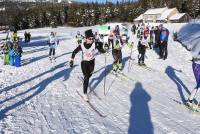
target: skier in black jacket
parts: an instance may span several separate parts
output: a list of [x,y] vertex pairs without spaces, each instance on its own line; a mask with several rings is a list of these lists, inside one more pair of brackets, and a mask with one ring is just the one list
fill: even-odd
[[94,40],[94,36],[92,31],[91,29],[86,31],[85,32],[86,41],[84,42],[75,49],[72,54],[70,62],[70,67],[73,67],[74,59],[76,54],[80,51],[82,51],[82,57],[81,66],[82,72],[84,76],[83,89],[84,94],[83,97],[85,101],[89,101],[87,94],[88,84],[89,84],[89,80],[94,70],[95,62],[96,50],[97,48],[100,53],[104,53],[106,52],[103,48],[103,44],[100,42],[96,43],[96,46]]

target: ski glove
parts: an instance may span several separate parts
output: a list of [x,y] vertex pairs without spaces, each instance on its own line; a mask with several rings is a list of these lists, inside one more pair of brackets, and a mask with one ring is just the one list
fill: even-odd
[[71,60],[70,63],[70,67],[73,67],[73,60]]

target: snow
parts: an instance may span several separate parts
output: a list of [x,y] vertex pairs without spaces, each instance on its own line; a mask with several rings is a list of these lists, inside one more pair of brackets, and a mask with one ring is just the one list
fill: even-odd
[[190,24],[186,24],[178,30],[178,40],[182,42],[182,43],[187,49],[191,50],[192,56],[195,57],[199,57],[200,51],[200,43],[199,45],[200,39],[200,23],[188,23]]
[[[177,10],[176,8],[172,8],[172,9],[165,10],[162,14],[160,18],[157,20],[164,20],[168,18],[171,13],[175,10]],[[177,12],[178,12],[179,11],[177,11]]]
[[143,14],[146,15],[150,15],[161,14],[165,11],[169,9],[166,7],[165,8],[161,8],[149,9]]
[[[84,30],[91,28],[96,31],[98,26],[92,27],[75,28],[67,27],[60,27],[53,29],[49,28],[33,29],[28,30],[32,35],[32,41],[28,44],[23,44],[24,53],[22,59],[22,67],[18,68],[7,66],[3,66],[1,59],[0,74],[0,133],[31,133],[36,134],[45,133],[62,134],[60,133],[71,134],[125,134],[123,133],[133,134],[200,134],[200,128],[199,126],[200,116],[190,112],[184,107],[175,102],[187,99],[191,90],[195,87],[195,83],[190,60],[192,55],[179,43],[173,41],[171,35],[169,41],[169,55],[168,59],[164,61],[158,59],[158,55],[152,50],[147,50],[145,61],[148,67],[152,67],[153,71],[142,68],[136,65],[137,61],[137,40],[133,35],[130,41],[134,41],[134,45],[132,59],[129,63],[133,63],[129,73],[128,70],[130,50],[127,47],[123,48],[123,55],[124,73],[136,81],[125,80],[118,78],[108,73],[112,68],[113,58],[111,54],[107,55],[106,64],[107,75],[106,76],[106,95],[104,95],[105,55],[100,55],[96,58],[95,71],[90,81],[91,90],[89,96],[91,102],[99,111],[107,116],[104,119],[94,112],[81,98],[76,92],[76,90],[82,90],[82,85],[77,78],[82,76],[80,64],[81,58],[81,53],[76,55],[74,68],[70,68],[64,64],[71,58],[71,52],[76,48],[75,37],[77,30],[84,34]],[[48,47],[46,40],[51,31],[57,32],[61,44],[56,48],[56,62],[51,64],[48,58]],[[179,31],[189,24],[164,24],[171,32],[175,30]],[[19,32],[19,36],[23,37],[24,30]],[[5,37],[6,33],[0,33],[1,38]],[[193,36],[197,37],[200,33],[194,32]],[[189,35],[183,30],[182,37],[184,34]]]
[[143,14],[142,14],[136,18],[135,21],[139,21],[143,19]]
[[170,20],[178,20],[182,18],[186,13],[178,13],[170,17]]

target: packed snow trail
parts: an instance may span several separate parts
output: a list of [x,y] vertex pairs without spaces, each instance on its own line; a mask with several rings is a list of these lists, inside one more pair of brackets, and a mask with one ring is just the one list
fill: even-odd
[[[133,52],[131,63],[132,64],[130,72],[128,74],[128,68],[130,51],[127,47],[123,49],[123,55],[124,73],[131,77],[134,81],[127,80],[122,78],[118,78],[110,73],[112,66],[113,59],[111,53],[107,58],[106,70],[105,70],[104,55],[97,55],[94,74],[90,80],[90,84],[91,90],[89,94],[90,101],[99,111],[107,116],[104,118],[101,117],[91,109],[87,105],[76,92],[77,89],[82,90],[82,84],[78,78],[82,76],[80,67],[81,53],[76,56],[74,68],[70,68],[65,65],[70,58],[72,52],[76,46],[74,37],[78,30],[83,33],[88,27],[80,28],[61,27],[53,29],[61,40],[60,44],[56,49],[56,63],[50,63],[48,56],[48,47],[46,40],[52,29],[48,28],[37,29],[29,30],[32,34],[32,39],[31,43],[23,45],[22,67],[18,68],[1,65],[0,70],[0,133],[53,133],[58,134],[62,133],[77,134],[122,134],[126,133],[131,134],[187,134],[200,134],[200,128],[199,126],[200,116],[191,113],[185,108],[174,102],[174,100],[183,101],[189,96],[190,92],[195,86],[195,80],[193,75],[190,61],[191,57],[190,53],[180,44],[172,41],[171,36],[169,43],[169,55],[168,59],[164,61],[158,59],[158,55],[152,50],[147,51],[147,58],[145,61],[147,66],[153,70],[146,69],[136,65],[137,61],[137,51]],[[106,95],[104,96],[103,88],[105,71],[107,70],[106,83]],[[137,40],[134,39],[135,44],[133,50],[137,49]],[[171,31],[175,26],[167,26]],[[24,31],[19,31],[22,37]],[[4,36],[2,33],[0,37]]]

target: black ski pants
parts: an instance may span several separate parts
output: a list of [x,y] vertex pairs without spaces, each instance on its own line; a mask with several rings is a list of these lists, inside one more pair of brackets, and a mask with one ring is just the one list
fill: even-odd
[[114,45],[114,43],[113,39],[108,39],[108,48],[111,48],[109,47]]
[[55,48],[51,48],[50,47],[49,56],[53,55],[54,57],[55,53]]
[[83,61],[81,62],[81,66],[82,72],[84,76],[83,89],[84,94],[87,94],[88,84],[89,86],[89,80],[92,75],[93,71],[94,71],[95,61],[96,60],[92,60],[90,61]]
[[145,55],[144,53],[141,53],[139,54],[138,63],[142,63],[140,62],[144,63]]
[[168,55],[168,44],[165,40],[165,42],[161,43],[160,48],[161,52],[160,50],[160,57],[166,59]]

